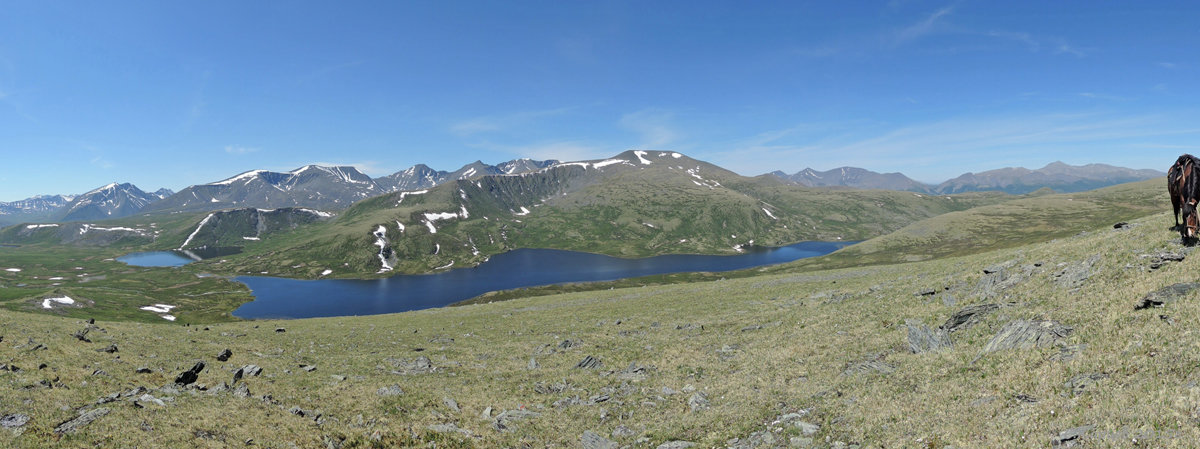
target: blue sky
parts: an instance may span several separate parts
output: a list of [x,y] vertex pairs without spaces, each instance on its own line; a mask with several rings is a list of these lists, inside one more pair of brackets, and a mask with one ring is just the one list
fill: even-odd
[[12,2],[0,14],[0,202],[41,194],[80,193],[113,181],[132,182],[147,190],[216,181],[250,169],[288,170],[310,163],[354,165],[377,177],[420,163],[448,171],[477,159],[492,163],[522,157],[574,160],[605,157],[631,148],[675,150],[746,174],[855,166],[883,172],[900,171],[926,183],[1004,166],[1040,167],[1057,159],[1074,165],[1094,162],[1163,170],[1182,152],[1199,152],[1200,7],[1191,2],[899,1],[884,2],[653,2],[649,1],[391,2]]

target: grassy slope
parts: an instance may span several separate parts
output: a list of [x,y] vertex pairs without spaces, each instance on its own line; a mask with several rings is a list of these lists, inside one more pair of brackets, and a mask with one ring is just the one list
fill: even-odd
[[[634,429],[635,436],[616,438],[623,445],[644,437],[651,446],[678,438],[709,447],[779,426],[769,424],[784,413],[804,410],[806,420],[820,425],[815,441],[863,443],[872,447],[1045,447],[1060,430],[1091,424],[1097,427],[1089,437],[1096,446],[1125,447],[1133,436],[1154,447],[1190,447],[1200,436],[1194,421],[1200,398],[1195,371],[1200,334],[1193,332],[1200,307],[1196,292],[1164,309],[1136,311],[1132,307],[1143,294],[1175,282],[1193,281],[1200,261],[1189,259],[1151,271],[1147,254],[1181,250],[1168,213],[1158,213],[1117,231],[1108,223],[1046,243],[921,262],[521,299],[502,303],[379,316],[272,322],[222,323],[205,328],[104,321],[86,344],[69,335],[85,326],[80,320],[0,311],[0,361],[23,367],[21,373],[0,372],[0,413],[25,413],[33,417],[21,437],[0,431],[0,446],[239,446],[249,437],[262,447],[319,446],[328,438],[346,438],[347,447],[422,445],[439,440],[438,447],[575,446],[586,429],[608,436],[619,424]],[[157,388],[199,360],[210,362],[198,381],[211,386],[229,379],[231,368],[251,363],[264,366],[264,375],[246,381],[255,397],[153,392],[174,399],[165,407],[134,408],[124,401],[105,405],[113,411],[78,433],[58,439],[50,430],[98,398],[139,385]],[[1054,361],[1059,348],[1001,351],[976,358],[991,335],[1012,318],[1054,319],[1075,328],[1063,344],[1086,346],[1073,361]],[[1011,303],[976,326],[952,335],[955,346],[946,352],[913,355],[906,351],[904,321],[909,318],[934,327],[963,306],[985,302]],[[522,408],[543,413],[501,433],[479,415],[490,406],[494,412]],[[424,355],[440,368],[433,374],[397,375],[397,362]],[[846,366],[870,358],[894,366],[893,373],[842,375]],[[680,390],[690,385],[707,394],[710,408],[691,412],[687,394],[665,395],[663,387]],[[1016,274],[1008,288],[988,288],[982,269],[1001,266]],[[1090,261],[1096,261],[1080,285],[1061,285],[1054,274]],[[1110,376],[1073,397],[1065,383],[1079,374],[1100,373]],[[556,408],[553,402],[577,395],[582,399],[609,394],[607,403]],[[645,380],[621,380],[615,373],[633,363],[648,368]],[[322,410],[324,424],[286,412],[291,407]],[[586,354],[604,360],[600,370],[573,369]],[[471,436],[428,428],[446,422],[469,431]],[[397,384],[405,394],[384,398],[375,390]],[[225,347],[235,352],[231,362],[215,362],[214,355]],[[50,347],[42,351],[19,350],[31,338]],[[582,345],[546,353],[568,337]],[[117,355],[94,351],[112,342],[121,348]],[[942,291],[931,298],[913,295],[926,288]],[[543,387],[563,383],[566,391],[543,393]],[[152,368],[151,374],[133,374],[138,365]],[[445,397],[454,398],[461,410],[444,405]],[[300,364],[316,364],[314,372],[298,370]],[[783,440],[799,431],[786,428]]]

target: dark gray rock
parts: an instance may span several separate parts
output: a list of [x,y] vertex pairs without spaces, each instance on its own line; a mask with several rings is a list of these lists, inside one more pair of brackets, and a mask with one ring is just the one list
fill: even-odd
[[0,427],[10,429],[18,428],[24,426],[30,419],[29,415],[21,414],[11,414],[0,417]]
[[147,374],[152,372],[150,368],[143,366],[141,366],[135,370],[136,373],[143,374]]
[[275,331],[277,333],[282,333],[286,332],[286,329],[281,327],[280,328],[276,328]]
[[1178,283],[1154,291],[1147,294],[1143,297],[1135,307],[1135,311],[1153,307],[1158,307],[1180,299],[1186,297],[1196,290],[1200,288],[1200,283]]
[[194,383],[198,378],[198,374],[205,368],[205,364],[203,361],[199,361],[190,369],[181,373],[175,380],[175,383],[179,385],[188,385]]
[[314,365],[301,364],[300,366],[299,364],[299,368],[306,372],[310,372],[315,371],[317,367]]
[[588,355],[575,366],[576,369],[593,369],[601,367],[604,363],[599,359],[590,355]]
[[934,352],[950,348],[953,346],[947,331],[943,329],[939,329],[935,331],[915,320],[906,320],[905,324],[907,328],[908,332],[907,340],[910,351],[915,354],[926,352]]
[[84,328],[72,334],[73,337],[81,341],[90,343],[91,341],[87,336],[91,328]]
[[598,434],[590,430],[586,430],[581,437],[581,444],[583,449],[617,449],[618,445],[616,442],[609,440]]
[[1003,326],[1000,330],[984,347],[980,354],[1009,349],[1025,349],[1049,346],[1072,334],[1073,328],[1050,320],[1015,320]]
[[1052,446],[1071,447],[1081,443],[1082,438],[1089,432],[1094,429],[1095,425],[1087,425],[1065,430],[1058,433],[1051,441]]
[[575,347],[581,346],[582,342],[577,339],[566,339],[558,344],[558,349],[569,349]]
[[118,348],[115,344],[111,344],[105,348],[97,349],[97,352],[114,353],[118,352]]
[[999,309],[1000,305],[991,303],[968,306],[954,313],[940,328],[949,333],[968,328],[980,322],[985,315]]
[[233,395],[239,398],[246,398],[251,396],[251,392],[249,390],[248,386],[244,383],[240,383],[234,388]]
[[54,433],[59,434],[71,434],[86,426],[109,413],[111,409],[105,408],[97,408],[81,412],[77,417],[64,422],[55,427]]
[[262,368],[256,365],[250,364],[240,368],[234,373],[232,383],[236,384],[239,381],[245,377],[252,377],[257,376],[261,374]]
[[229,359],[232,355],[232,353],[230,349],[224,349],[216,356],[216,360],[224,362],[229,360]]

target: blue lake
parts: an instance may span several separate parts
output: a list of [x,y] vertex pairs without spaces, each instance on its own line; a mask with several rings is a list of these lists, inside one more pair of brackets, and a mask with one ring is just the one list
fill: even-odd
[[327,317],[392,313],[445,306],[493,291],[564,283],[602,281],[669,273],[706,271],[711,272],[728,271],[781,263],[827,254],[855,242],[804,242],[780,248],[758,248],[739,255],[723,256],[688,255],[669,255],[638,259],[625,259],[588,253],[545,249],[520,249],[497,255],[479,266],[423,275],[403,275],[371,280],[345,280],[339,279],[305,280],[252,276],[242,276],[235,279],[251,287],[256,299],[233,311],[234,316],[250,319]]
[[152,251],[148,252],[132,253],[115,259],[119,261],[133,266],[154,267],[181,266],[195,261],[195,259],[189,258],[173,251]]

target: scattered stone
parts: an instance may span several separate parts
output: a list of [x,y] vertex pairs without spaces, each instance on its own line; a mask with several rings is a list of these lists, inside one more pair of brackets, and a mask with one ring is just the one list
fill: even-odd
[[988,303],[969,306],[953,314],[940,328],[944,330],[948,333],[952,333],[958,330],[968,328],[980,322],[983,316],[1000,308],[999,304]]
[[72,334],[73,337],[81,341],[90,343],[91,341],[87,336],[91,328],[84,328]]
[[692,412],[696,412],[710,407],[710,402],[704,392],[695,392],[688,400],[689,407]]
[[661,388],[661,394],[665,396],[672,396],[676,394],[679,394],[679,391],[677,391],[669,387],[665,386]]
[[498,415],[493,422],[493,427],[501,431],[511,430],[514,423],[527,419],[540,416],[540,413],[526,410],[506,410]]
[[97,352],[114,353],[118,352],[118,347],[114,344],[110,344],[110,345],[106,347],[101,349],[97,349]]
[[483,419],[487,420],[491,420],[492,418],[491,413],[492,415],[492,407],[488,406],[481,412],[480,417]]
[[468,430],[459,428],[455,424],[451,423],[445,424],[437,424],[428,426],[429,430],[440,433],[458,433],[469,437],[473,434]]
[[624,425],[617,425],[614,429],[610,435],[614,438],[626,438],[635,436],[636,432],[632,429]]
[[317,367],[314,365],[299,364],[299,368],[305,371],[306,372],[310,372],[315,371]]
[[240,368],[234,373],[232,383],[236,384],[240,380],[244,377],[250,377],[257,376],[262,372],[262,368],[256,365],[250,364]]
[[280,328],[276,328],[275,331],[277,333],[282,333],[286,332],[286,329],[281,327]]
[[601,360],[590,355],[588,355],[575,366],[576,369],[593,369],[601,367],[604,364]]
[[1086,281],[1091,277],[1091,269],[1100,259],[1100,255],[1095,255],[1080,263],[1070,265],[1063,269],[1053,273],[1052,277],[1055,283],[1062,287],[1072,289],[1080,287]]
[[586,430],[581,437],[581,444],[583,449],[618,449],[618,443],[607,439],[600,435],[590,430]]
[[1060,352],[1050,356],[1050,360],[1058,362],[1067,362],[1075,359],[1078,355],[1080,353],[1087,348],[1087,344],[1078,344],[1074,345],[1064,346],[1060,348]]
[[668,442],[659,445],[656,449],[685,449],[694,447],[695,443],[687,441],[676,440]]
[[764,326],[760,325],[753,325],[751,326],[743,327],[740,332],[747,332],[756,330],[760,330],[764,328]]
[[411,360],[394,362],[399,369],[392,372],[395,374],[407,375],[416,374],[422,374],[435,372],[437,368],[433,366],[429,358],[421,356]]
[[99,369],[97,369],[93,371],[92,376],[106,376],[109,374],[104,371],[105,370]]
[[894,366],[882,361],[881,356],[877,356],[866,360],[851,363],[842,371],[842,376],[851,376],[861,374],[889,374],[896,370]]
[[908,330],[907,340],[910,351],[915,354],[926,352],[934,352],[950,348],[953,346],[946,330],[942,329],[935,331],[915,320],[906,320],[905,324]]
[[390,385],[392,386],[382,387],[377,390],[377,394],[384,397],[404,395],[404,392],[400,386],[396,385]]
[[461,410],[457,402],[453,398],[447,397],[443,397],[443,404],[450,409],[456,412],[462,411]]
[[336,381],[344,381],[348,378],[346,376],[342,375],[331,375],[331,378]]
[[1022,394],[1017,394],[1013,396],[1014,400],[1020,403],[1035,403],[1039,402],[1039,399],[1033,396],[1026,394],[1020,393]]
[[540,366],[536,359],[536,358],[531,357],[527,366],[528,371],[529,370],[535,370],[539,368]]
[[1200,288],[1200,283],[1177,283],[1151,292],[1144,296],[1139,303],[1135,306],[1135,310],[1140,310],[1152,307],[1160,307],[1167,303],[1186,297],[1194,291]]
[[1076,397],[1083,393],[1088,389],[1103,380],[1109,378],[1109,374],[1099,373],[1092,373],[1088,374],[1084,374],[1073,377],[1066,382],[1064,386],[1068,391],[1062,395],[1066,396]]
[[188,385],[194,383],[198,378],[198,374],[204,369],[205,365],[204,361],[199,361],[190,369],[181,373],[175,380],[175,383],[179,385]]
[[1071,334],[1074,328],[1049,320],[1015,320],[1005,325],[984,347],[980,354],[1009,349],[1025,349],[1049,346]]
[[229,359],[232,355],[232,353],[230,349],[224,349],[216,356],[216,360],[224,362],[229,360]]
[[151,369],[145,366],[141,366],[135,370],[135,373],[142,374],[148,374],[152,372]]
[[1080,443],[1083,437],[1095,427],[1095,425],[1087,425],[1065,430],[1058,433],[1051,441],[1052,446],[1072,447],[1073,446]]
[[153,396],[147,393],[145,393],[136,400],[135,403],[140,402],[151,403],[155,404],[159,406],[166,406],[165,402],[160,399]]
[[581,346],[582,342],[577,339],[574,340],[570,339],[566,339],[558,344],[558,349],[569,349],[575,347]]
[[246,398],[251,396],[251,394],[248,387],[245,383],[241,383],[236,386],[233,392],[233,396],[240,398]]
[[645,366],[641,366],[634,363],[632,363],[617,374],[617,378],[621,380],[635,381],[640,381],[645,380],[648,376],[649,368]]
[[0,427],[7,429],[15,429],[24,426],[30,419],[29,415],[21,414],[11,414],[0,417]]
[[62,423],[53,430],[55,434],[68,434],[73,433],[88,425],[97,419],[106,415],[111,411],[107,408],[98,408],[87,410],[80,413],[77,417]]
[[936,289],[928,288],[929,289],[924,289],[919,291],[914,295],[916,296],[932,296],[936,294],[937,290]]
[[740,349],[740,345],[735,344],[733,345],[724,345],[719,349],[715,351],[721,360],[726,361],[730,360],[736,357],[738,352]]
[[1125,229],[1130,227],[1128,223],[1126,222],[1118,222],[1113,225],[1113,229]]

